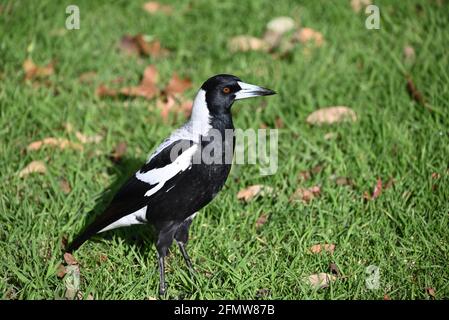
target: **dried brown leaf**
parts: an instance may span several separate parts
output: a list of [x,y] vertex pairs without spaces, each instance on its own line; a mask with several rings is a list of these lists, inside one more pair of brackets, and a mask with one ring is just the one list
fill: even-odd
[[264,213],[262,213],[256,221],[256,229],[258,229],[262,227],[267,221],[268,219],[268,215]]
[[299,172],[298,176],[298,180],[304,182],[310,179],[311,178],[311,174],[310,171],[306,170]]
[[417,88],[413,81],[411,77],[408,77],[407,80],[407,90],[410,96],[414,101],[423,106],[425,106],[425,101],[422,94],[421,93]]
[[96,95],[101,98],[104,97],[114,97],[118,95],[118,91],[114,89],[112,89],[103,84],[100,84],[96,89]]
[[168,5],[165,5],[155,1],[152,1],[144,3],[143,8],[145,11],[151,14],[154,14],[160,12],[167,15],[171,14],[173,11],[173,10],[172,6]]
[[374,187],[373,193],[371,197],[372,201],[373,200],[379,197],[382,192],[382,180],[379,178],[378,177],[376,184],[375,189]]
[[318,274],[313,274],[307,277],[307,281],[310,285],[316,289],[321,289],[329,287],[330,283],[336,280],[337,279],[335,275],[324,273],[316,273]]
[[428,288],[425,288],[426,293],[432,298],[435,298],[436,293],[435,289],[431,287],[426,287]]
[[308,203],[314,198],[319,196],[321,191],[319,186],[313,186],[315,187],[307,188],[299,188],[291,195],[289,200],[290,202],[301,201],[304,203]]
[[85,72],[81,74],[80,73],[79,80],[82,83],[92,83],[95,79],[97,77],[97,73],[94,71],[87,71],[89,72]]
[[147,41],[144,35],[138,34],[134,36],[128,35],[124,35],[121,39],[119,43],[119,49],[124,53],[128,55],[134,55],[151,56],[156,58],[159,57],[164,56],[168,54],[168,50],[162,48],[159,40]]
[[415,51],[413,47],[409,45],[408,45],[404,47],[403,51],[404,59],[406,63],[411,64],[415,61],[416,55]]
[[62,264],[61,263],[58,267],[57,272],[57,274],[56,274],[58,278],[62,279],[65,275],[67,271],[66,270],[65,266]]
[[59,182],[59,185],[61,189],[64,194],[69,194],[71,191],[71,187],[69,183],[65,178],[61,178]]
[[295,34],[292,39],[294,40],[292,41],[298,41],[303,44],[305,44],[311,42],[317,47],[321,47],[324,43],[324,39],[323,34],[311,28],[300,28]]
[[169,95],[170,96],[161,97],[161,98],[157,100],[156,105],[157,108],[160,112],[160,114],[164,122],[167,123],[169,116],[170,112],[175,109],[176,100],[171,96]]
[[103,140],[103,136],[98,134],[89,136],[77,131],[75,134],[77,138],[80,142],[84,144],[93,143],[98,143]]
[[68,266],[69,265],[78,265],[78,263],[76,259],[75,259],[71,253],[67,252],[65,253],[64,254],[64,259]]
[[54,72],[54,64],[55,63],[51,62],[45,66],[42,67],[37,65],[33,62],[31,58],[29,58],[25,60],[23,64],[23,68],[25,72],[25,80],[32,80],[40,78],[45,78],[51,76]]
[[31,143],[27,146],[27,150],[30,151],[34,151],[38,150],[44,146],[49,146],[56,147],[60,149],[65,149],[70,148],[75,150],[82,151],[83,150],[83,146],[78,143],[72,142],[67,139],[63,138],[48,137],[41,140],[35,141]]
[[124,35],[120,40],[119,45],[119,49],[124,53],[128,55],[137,55],[141,53],[140,47],[136,40],[134,36],[128,35]]
[[174,95],[181,94],[192,86],[192,82],[188,79],[183,79],[179,77],[175,72],[164,90],[165,94],[168,95]]
[[46,173],[47,171],[47,169],[45,163],[42,161],[36,160],[38,161],[33,161],[29,163],[26,167],[19,172],[19,177],[21,177],[22,178],[27,176],[32,173]]
[[154,58],[162,57],[167,55],[169,51],[161,46],[161,44],[159,40],[154,40],[150,42],[146,41],[143,35],[139,34],[134,37],[134,38],[139,47],[140,52],[139,53],[143,55],[155,57]]
[[351,109],[347,107],[343,106],[336,106],[334,107],[329,107],[320,109],[313,112],[306,119],[307,123],[315,125],[328,124],[338,123],[344,121],[349,120],[355,122],[357,119],[356,113]]
[[327,252],[331,254],[333,254],[335,250],[336,245],[334,244],[330,244],[324,243],[326,244],[316,244],[311,247],[310,250],[312,253],[317,254],[323,252]]
[[242,35],[231,38],[228,43],[228,49],[232,52],[236,52],[240,51],[244,52],[249,51],[268,51],[269,47],[268,43],[262,39],[250,36],[245,35]]
[[367,6],[371,4],[373,2],[370,0],[351,0],[351,6],[353,11],[357,13],[359,13],[362,9],[362,8]]
[[254,199],[259,196],[263,196],[272,194],[273,190],[271,187],[263,185],[253,185],[239,191],[237,195],[237,199],[242,200],[246,202],[248,202]]
[[147,99],[151,99],[157,95],[159,91],[156,84],[158,77],[158,71],[154,65],[150,65],[145,68],[143,76],[141,82],[138,86],[132,87],[125,87],[120,90],[120,94],[130,97],[143,97]]
[[114,150],[111,155],[111,160],[116,163],[118,163],[126,153],[127,147],[127,143],[123,141],[122,141],[118,143],[114,149]]

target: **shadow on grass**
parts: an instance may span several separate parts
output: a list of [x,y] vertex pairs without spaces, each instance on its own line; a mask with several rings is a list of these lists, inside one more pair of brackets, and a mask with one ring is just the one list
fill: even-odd
[[[97,217],[101,215],[110,203],[115,195],[121,187],[136,171],[140,169],[143,163],[141,159],[123,157],[120,161],[114,162],[112,166],[109,168],[108,173],[116,177],[114,181],[103,192],[99,197],[95,206],[86,216],[84,226],[74,236],[72,240],[84,231],[90,224],[94,222]],[[116,236],[122,239],[127,244],[131,246],[135,246],[139,251],[142,254],[148,253],[150,246],[157,240],[154,228],[149,224],[145,224],[121,228],[113,229],[93,236],[86,241],[98,242],[101,239],[111,240]]]

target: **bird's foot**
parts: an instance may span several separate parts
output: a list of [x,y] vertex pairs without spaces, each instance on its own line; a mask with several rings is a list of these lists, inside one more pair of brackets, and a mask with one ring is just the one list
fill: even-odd
[[162,298],[164,298],[166,295],[167,284],[165,282],[160,284],[159,292],[159,296]]

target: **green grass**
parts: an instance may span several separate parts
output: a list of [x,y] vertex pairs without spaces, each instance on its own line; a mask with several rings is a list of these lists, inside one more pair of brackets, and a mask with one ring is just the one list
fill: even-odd
[[[393,299],[429,299],[425,287],[436,288],[436,299],[449,298],[449,172],[449,108],[448,1],[441,7],[434,1],[378,1],[382,17],[380,30],[365,30],[363,13],[356,15],[347,1],[235,1],[175,1],[173,16],[149,15],[141,9],[142,1],[75,1],[81,11],[81,29],[58,35],[66,20],[65,7],[74,1],[3,1],[0,6],[12,8],[0,14],[0,262],[0,293],[4,298],[35,299],[52,299],[64,296],[65,283],[54,275],[61,260],[60,242],[63,235],[75,236],[89,219],[88,213],[101,199],[102,193],[145,161],[147,154],[184,119],[165,126],[154,108],[155,102],[142,100],[100,99],[95,96],[95,87],[123,75],[127,84],[136,84],[145,65],[153,63],[159,68],[161,87],[173,72],[192,78],[194,88],[185,94],[191,98],[204,80],[217,73],[232,73],[247,81],[275,89],[279,95],[269,98],[239,102],[234,105],[234,124],[240,128],[258,128],[262,122],[273,128],[276,117],[280,117],[286,126],[280,131],[278,172],[271,176],[260,176],[257,165],[235,166],[221,194],[194,219],[188,250],[198,271],[195,277],[190,276],[175,245],[167,261],[168,298],[197,299],[254,299],[259,289],[267,288],[269,299],[382,299],[385,293]],[[131,230],[116,230],[88,242],[75,255],[81,265],[81,291],[98,299],[141,299],[157,296],[158,276],[155,250],[149,228],[137,227]],[[277,59],[266,53],[254,52],[231,54],[226,47],[228,39],[239,34],[262,36],[267,22],[274,17],[286,15],[323,33],[326,44],[307,56],[299,46],[287,59]],[[126,58],[116,50],[117,42],[124,33],[154,34],[173,53],[166,59]],[[29,142],[50,136],[76,139],[62,128],[66,121],[85,134],[101,133],[106,137],[98,145],[86,145],[83,152],[45,148],[34,152],[26,152]],[[357,123],[318,127],[308,126],[305,119],[315,108],[346,104],[358,113]],[[40,65],[56,60],[56,73],[50,79],[57,90],[33,87],[25,83],[22,68],[30,43],[34,46],[31,57]],[[330,262],[336,263],[344,277],[326,289],[315,290],[302,280],[309,274],[327,271]],[[237,201],[236,192],[247,186],[260,183],[274,187],[278,195],[273,198],[265,197],[247,204]],[[287,201],[296,188],[321,185],[322,195],[308,204],[291,204]],[[405,87],[405,74],[410,74],[434,112],[430,112],[410,99]],[[45,160],[48,167],[47,174],[20,179],[17,173],[32,160]],[[373,201],[363,201],[363,191],[372,191],[378,177],[385,182],[392,176],[397,182]],[[370,264],[380,267],[380,289],[370,290],[365,286],[366,269]],[[127,141],[128,151],[121,165],[115,165],[107,157],[118,141]],[[324,242],[337,244],[334,254],[311,255],[308,251],[311,245]],[[297,182],[297,174],[321,163],[325,169],[304,183]],[[411,65],[404,62],[403,47],[408,44],[416,49],[416,61]],[[353,188],[335,185],[331,175],[350,177],[356,182]],[[98,75],[93,84],[80,84],[78,76],[85,71],[96,71]],[[62,176],[69,181],[73,191],[65,195],[58,184]],[[257,230],[254,223],[262,212],[270,215],[267,223]],[[324,134],[334,131],[336,138],[325,141]],[[107,254],[108,260],[100,263],[100,254]],[[135,240],[131,235],[137,231],[142,237]],[[431,178],[432,172],[441,174],[437,180]]]

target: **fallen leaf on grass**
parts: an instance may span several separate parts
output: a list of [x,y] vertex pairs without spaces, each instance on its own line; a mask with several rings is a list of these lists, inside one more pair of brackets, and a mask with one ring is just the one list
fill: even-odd
[[23,64],[23,68],[25,72],[25,80],[31,80],[35,79],[48,77],[54,73],[54,64],[55,63],[51,62],[45,66],[39,66],[34,63],[31,58],[29,58],[25,60]]
[[337,277],[331,274],[323,273],[319,273],[317,274],[313,274],[307,277],[306,280],[310,285],[316,289],[321,289],[329,287],[330,283],[336,280],[338,278]]
[[249,202],[257,197],[272,194],[273,190],[271,187],[263,185],[253,185],[239,191],[237,195],[237,199],[242,200],[245,202]]
[[64,278],[64,284],[66,288],[65,297],[66,299],[71,300],[75,299],[76,298],[79,291],[80,283],[80,273],[79,266],[77,265],[70,265],[66,267],[66,274]]
[[49,137],[41,140],[35,141],[31,143],[27,146],[27,150],[30,151],[35,151],[40,149],[44,146],[49,146],[56,147],[60,149],[64,149],[69,148],[76,150],[81,151],[83,150],[83,146],[77,143],[72,142],[64,138],[59,138]]
[[279,46],[283,35],[287,32],[295,28],[295,22],[292,18],[288,17],[278,17],[273,19],[267,24],[266,31],[263,38],[266,43],[272,48]]
[[111,155],[111,160],[116,163],[118,163],[126,153],[127,147],[127,143],[123,141],[121,142],[119,142],[114,149],[114,150]]
[[363,198],[369,201],[373,200],[379,197],[382,192],[383,187],[382,186],[382,180],[379,178],[378,178],[372,194],[366,191],[364,193]]
[[334,107],[329,107],[320,109],[313,112],[306,119],[307,123],[314,125],[329,124],[337,123],[348,120],[353,122],[357,120],[356,113],[351,109],[345,106],[336,106]]
[[156,83],[158,76],[158,72],[155,66],[151,65],[146,67],[144,71],[143,78],[138,86],[121,88],[120,94],[130,97],[135,97],[139,96],[147,99],[151,99],[156,96],[158,92],[158,87],[157,89]]
[[61,189],[64,194],[69,194],[71,191],[71,187],[69,183],[66,179],[63,178],[59,180],[59,185]]
[[171,111],[175,108],[176,100],[170,95],[157,100],[156,105],[157,108],[160,112],[160,114],[164,122],[166,123],[168,119],[170,112]]
[[357,13],[359,13],[362,9],[362,8],[367,6],[371,4],[372,3],[371,0],[351,0],[351,6],[353,11]]
[[119,49],[124,53],[128,55],[137,55],[157,57],[165,56],[169,50],[162,48],[159,40],[147,41],[145,36],[141,34],[138,34],[134,36],[128,35],[124,35],[121,39],[119,43]]
[[268,43],[262,39],[256,37],[245,35],[242,35],[231,38],[228,43],[228,49],[232,52],[236,52],[240,51],[244,52],[249,51],[268,51],[269,47]]
[[284,123],[282,119],[283,118],[277,117],[275,120],[275,126],[277,129],[281,129],[284,128]]
[[315,187],[307,188],[298,188],[291,196],[289,200],[290,202],[301,201],[304,203],[308,203],[313,199],[318,196],[319,196],[321,191],[319,186],[313,186]]
[[179,77],[175,72],[164,90],[164,93],[169,96],[170,95],[174,95],[181,94],[192,86],[192,82],[188,79],[183,79]]
[[112,89],[103,84],[100,84],[96,89],[96,95],[99,97],[114,97],[118,95],[118,91],[114,89]]
[[95,143],[99,143],[103,138],[103,136],[98,134],[90,136],[84,134],[78,131],[75,134],[77,138],[82,144]]
[[130,97],[143,97],[147,99],[151,99],[157,95],[159,91],[156,84],[158,77],[158,72],[155,66],[151,65],[145,68],[143,76],[141,81],[138,86],[125,87],[119,90],[110,88],[103,84],[97,87],[96,91],[96,95],[100,97],[114,97],[120,95]]
[[404,59],[407,64],[412,64],[415,60],[416,56],[415,51],[413,47],[409,45],[408,45],[404,47],[403,52]]
[[382,191],[382,181],[379,177],[376,184],[376,185],[373,191],[372,198],[371,196],[372,200],[373,200],[379,197]]
[[65,262],[69,265],[77,265],[78,263],[76,259],[75,259],[71,253],[66,252],[65,254],[64,252],[64,258]]
[[423,96],[419,90],[418,90],[413,81],[411,77],[407,77],[407,90],[411,98],[416,102],[423,106],[425,106],[425,102]]
[[310,179],[311,177],[310,171],[306,170],[299,172],[298,176],[298,180],[304,182]]
[[47,171],[47,169],[45,163],[42,161],[36,160],[38,161],[33,161],[29,163],[26,167],[19,172],[19,177],[22,178],[27,176],[32,173],[46,173]]
[[85,84],[91,83],[94,81],[97,76],[97,73],[94,71],[88,71],[79,75],[79,78],[78,78],[81,83],[87,83]]
[[432,298],[435,298],[435,289],[431,287],[426,287],[428,288],[425,288],[426,293]]
[[62,264],[60,264],[57,269],[57,273],[56,274],[58,278],[62,279],[65,275],[67,272],[67,271],[64,265]]
[[141,35],[136,35],[135,38],[140,48],[140,53],[147,56],[151,56],[155,58],[166,56],[169,52],[168,50],[162,47],[160,41],[158,40],[154,40],[149,42],[145,40],[145,38]]
[[327,252],[331,254],[333,254],[335,250],[336,245],[334,244],[314,244],[310,249],[310,250],[313,254],[317,254],[323,252]]
[[155,1],[152,1],[144,3],[143,8],[145,11],[151,14],[155,14],[155,13],[159,12],[163,13],[167,15],[171,14],[173,10],[172,6],[168,5],[165,5]]
[[308,42],[313,42],[316,47],[320,47],[324,44],[324,39],[323,34],[311,28],[302,28],[297,31],[293,37],[293,41],[298,41],[303,44],[310,43]]
[[268,215],[264,213],[262,213],[256,221],[256,225],[255,223],[256,229],[260,229],[267,221],[268,219]]

